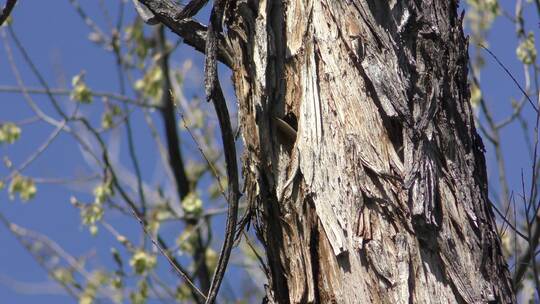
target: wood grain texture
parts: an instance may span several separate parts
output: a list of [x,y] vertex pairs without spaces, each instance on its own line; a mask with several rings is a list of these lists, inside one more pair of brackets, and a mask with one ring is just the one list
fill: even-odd
[[[237,0],[227,7],[224,43],[232,57],[233,81],[239,104],[239,117],[245,148],[243,163],[245,194],[255,213],[255,226],[266,248],[271,273],[267,301],[281,303],[509,303],[515,301],[487,196],[487,183],[482,141],[476,132],[470,106],[467,79],[467,44],[455,1],[297,0],[281,1],[259,0]],[[296,138],[292,145],[279,139],[275,116],[296,128]]]

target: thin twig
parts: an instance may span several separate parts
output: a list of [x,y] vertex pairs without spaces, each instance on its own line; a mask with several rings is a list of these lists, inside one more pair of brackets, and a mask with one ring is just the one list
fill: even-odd
[[488,52],[504,70],[507,74],[513,81],[527,99],[537,114],[539,111],[537,107],[531,99],[526,92],[512,74],[506,67],[488,48],[481,44],[479,44],[479,46]]
[[[4,30],[1,30],[0,32],[6,52],[7,58],[17,83],[25,99],[30,107],[39,118],[45,122],[56,127],[62,125],[62,121],[58,121],[44,113],[37,105],[27,91],[21,75],[19,71],[15,62],[12,50],[7,40],[7,37]],[[66,130],[69,130],[69,127],[65,126]]]
[[[227,201],[227,197],[225,193],[225,191],[222,185],[221,179],[218,172],[213,163],[206,154],[203,150],[203,149],[199,142],[193,133],[191,129],[187,124],[185,119],[183,113],[178,110],[179,116],[181,117],[183,125],[184,126],[195,143],[198,150],[205,160],[212,173],[212,174],[218,183],[218,187],[220,188],[220,192],[226,201]],[[176,108],[178,109],[177,105]]]
[[[28,87],[22,88],[14,86],[8,86],[2,85],[0,88],[0,92],[5,93],[23,93],[25,92],[31,94],[52,94],[56,95],[69,96],[72,92],[71,90],[54,88],[49,89],[48,91],[44,89]],[[90,94],[95,97],[107,98],[135,105],[140,107],[149,108],[159,108],[161,106],[147,103],[144,103],[126,96],[107,92],[94,91],[90,91]]]
[[[133,134],[129,115],[126,115],[124,120],[126,131],[128,146],[128,151],[136,176],[137,190],[141,204],[142,217],[146,217],[147,205],[142,182],[142,175],[138,159],[135,150],[135,146],[133,138]],[[121,96],[126,94],[125,85],[125,79],[123,71],[122,57],[119,33],[121,32],[121,28],[116,28],[115,30],[113,46],[113,50],[116,60],[116,67]],[[124,112],[129,113],[130,111],[126,103],[124,106]],[[122,26],[120,22],[118,26]],[[121,9],[123,9],[122,5]]]
[[63,128],[66,122],[67,121],[63,121],[61,125],[56,128],[49,136],[41,146],[37,148],[38,149],[22,163],[17,169],[12,171],[12,172],[9,176],[4,179],[6,180],[10,180],[16,174],[17,174],[22,171],[30,164],[40,155],[46,150],[58,135]]
[[[162,71],[163,79],[161,85],[161,104],[163,108],[160,113],[163,119],[168,149],[169,163],[175,177],[175,183],[178,193],[179,199],[182,200],[192,191],[192,185],[187,176],[183,160],[174,109],[174,102],[172,92],[172,82],[170,77],[169,56],[167,50],[165,32],[163,24],[156,27],[155,35],[157,43],[157,52],[159,52],[159,58],[157,63]],[[206,291],[210,286],[210,280],[209,271],[207,266],[205,253],[207,249],[202,242],[202,234],[197,219],[187,219],[187,226],[194,226],[197,236],[193,257],[196,265],[195,272],[201,285],[202,289]]]
[[[488,125],[491,130],[488,137],[493,145],[494,146],[496,159],[498,170],[499,183],[502,189],[502,206],[506,209],[509,205],[509,189],[505,166],[504,158],[501,145],[500,134],[499,130],[496,126],[495,121],[488,107],[484,98],[480,96],[480,106],[485,115]],[[478,79],[475,74],[472,66],[470,68],[473,72],[471,73],[474,84],[480,89],[480,83]],[[487,131],[484,131],[482,127],[481,129],[487,136]]]
[[176,273],[190,285],[190,288],[205,298],[204,294],[200,291],[190,278],[186,272],[179,267],[179,263],[167,253],[165,249],[167,247],[162,238],[158,235],[157,240],[151,235],[147,229],[147,224],[146,220],[142,218],[135,204],[120,185],[115,172],[109,160],[105,144],[102,139],[96,131],[92,128],[86,119],[79,119],[95,137],[99,144],[103,153],[102,154],[103,162],[104,160],[106,170],[111,174],[113,186],[117,189],[120,195],[130,208],[132,213],[142,226],[145,233],[151,240],[165,257]]
[[491,204],[491,205],[506,224],[518,235],[526,241],[530,241],[528,240],[530,239],[516,228],[516,226],[512,224],[498,208],[492,203]]
[[[41,256],[35,254],[23,238],[23,234],[28,232],[28,230],[16,225],[8,220],[1,212],[0,214],[0,220],[19,242],[32,256],[35,260],[43,269],[47,271],[48,275],[63,287],[68,293],[71,296],[75,299],[79,298],[76,291],[72,290],[72,286],[70,286],[63,281],[57,280]],[[35,235],[40,239],[39,241],[46,245],[59,256],[65,259],[68,264],[74,269],[78,271],[81,275],[87,279],[89,278],[89,274],[77,260],[67,253],[57,244],[42,235]]]
[[[84,117],[69,118],[66,113],[64,113],[54,95],[50,93],[50,88],[42,75],[32,61],[25,49],[17,38],[12,28],[8,27],[9,32],[14,40],[16,45],[23,55],[23,59],[27,62],[32,71],[46,91],[46,94],[50,99],[54,109],[58,112],[58,114],[66,120],[80,121],[86,129],[94,136],[98,143],[102,153],[102,160],[106,171],[111,174],[114,188],[118,191],[120,195],[131,209],[132,213],[136,214],[139,221],[141,220],[136,206],[124,190],[119,183],[117,176],[110,162],[107,151],[107,147],[99,134]],[[192,289],[197,291],[202,294],[186,273],[179,267],[179,263],[173,258],[167,255],[166,256],[167,260],[175,270],[175,272],[189,284]],[[71,132],[83,147],[94,156],[99,164],[99,159],[92,153],[90,148],[85,143],[82,138],[73,132]],[[157,238],[157,242],[162,253],[165,252],[166,245],[162,238],[158,234]],[[150,237],[152,241],[155,242],[154,238]],[[141,222],[146,225],[145,221]],[[146,227],[144,226],[144,230],[146,231]]]
[[[525,216],[527,231],[530,238],[531,234],[531,222],[529,219],[529,212],[530,208],[533,203],[530,199],[529,202],[526,201],[523,171],[521,175],[522,195],[523,202],[526,210]],[[533,275],[535,285],[538,299],[540,299],[540,284],[538,276],[538,272],[536,262],[534,255],[534,250],[536,249],[529,245],[529,254],[531,258],[532,263]],[[532,219],[536,218],[536,213]],[[530,186],[533,187],[535,186]]]
[[[517,261],[517,268],[514,274],[513,279],[514,286],[517,286],[525,274],[527,267],[532,258],[534,270],[536,273],[536,261],[534,257],[534,251],[535,251],[540,239],[540,223],[536,220],[538,216],[538,209],[540,205],[539,203],[538,206],[533,206],[534,213],[533,214],[534,232],[530,232],[530,227],[528,227],[529,239],[529,247],[522,257],[516,257]],[[535,139],[533,156],[532,161],[532,173],[529,197],[530,202],[527,207],[525,214],[528,226],[529,224],[529,211],[531,207],[535,202],[534,198],[536,194],[537,184],[536,180],[537,176],[538,161],[537,160],[539,141],[540,112],[536,111],[536,121],[534,131],[534,137]],[[537,292],[540,297],[540,284],[536,281]],[[535,280],[539,279],[535,274]],[[524,190],[522,195],[525,196]]]
[[109,44],[110,40],[103,32],[99,27],[86,13],[82,8],[79,3],[78,0],[69,0],[69,1],[75,9],[76,11],[83,21],[90,29],[92,31],[99,36],[101,40],[107,42],[105,43]]
[[155,239],[152,235],[147,229],[145,223],[138,214],[135,209],[132,209],[132,213],[137,219],[143,228],[147,236],[151,239],[152,243],[156,246],[163,256],[167,259],[170,264],[176,271],[176,273],[180,274],[185,281],[188,282],[192,289],[194,289],[202,298],[206,299],[206,297],[196,286],[190,279],[185,272],[178,268],[176,264],[165,249],[163,248],[162,243]]
[[169,165],[168,156],[168,151],[160,137],[156,126],[148,110],[144,109],[143,112],[146,124],[150,130],[151,135],[154,140],[159,152],[160,160],[163,168],[169,180],[173,185],[175,181],[173,174]]

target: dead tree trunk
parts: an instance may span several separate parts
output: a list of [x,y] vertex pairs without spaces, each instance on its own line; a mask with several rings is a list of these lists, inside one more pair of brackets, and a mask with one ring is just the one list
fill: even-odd
[[240,124],[245,145],[244,163],[245,193],[249,202],[253,202],[257,229],[266,248],[271,278],[267,295],[269,301],[284,303],[506,303],[515,301],[508,271],[502,256],[488,197],[482,141],[476,132],[469,102],[467,79],[467,44],[455,0],[397,1],[359,0],[240,0],[227,2],[225,40],[232,57],[233,79],[239,105]]

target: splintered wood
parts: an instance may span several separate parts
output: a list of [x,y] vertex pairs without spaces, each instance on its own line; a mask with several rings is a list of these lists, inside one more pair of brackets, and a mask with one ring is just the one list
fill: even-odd
[[[233,80],[239,104],[239,117],[245,148],[243,163],[245,192],[256,217],[255,225],[268,253],[270,287],[267,300],[282,303],[485,303],[489,302],[508,303],[514,300],[487,197],[487,181],[481,140],[476,132],[470,107],[467,80],[467,44],[455,1],[383,1],[307,0],[261,1],[237,1],[228,8],[226,42],[233,57]],[[280,139],[277,123],[292,130],[293,141]]]

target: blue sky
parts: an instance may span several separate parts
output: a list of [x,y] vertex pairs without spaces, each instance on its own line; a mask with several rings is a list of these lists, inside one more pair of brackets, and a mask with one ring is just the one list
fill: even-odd
[[[71,78],[85,69],[87,85],[96,91],[118,92],[118,85],[114,57],[87,40],[89,31],[68,1],[19,1],[13,13],[15,31],[37,67],[52,88],[70,88]],[[96,254],[89,266],[106,265],[113,266],[109,247],[120,247],[113,237],[103,232],[92,238],[87,229],[81,225],[79,211],[69,204],[70,197],[74,196],[83,201],[91,201],[91,185],[70,184],[66,187],[53,184],[37,184],[38,194],[35,199],[25,204],[18,200],[10,201],[5,190],[0,193],[0,211],[12,222],[48,236],[74,256]],[[13,303],[73,303],[73,299],[66,296],[56,284],[48,282],[47,274],[3,226],[0,230],[0,241],[3,245],[0,255],[0,302]],[[61,134],[42,156],[25,170],[25,175],[48,179],[54,178],[73,179],[89,175],[92,171],[88,164],[82,159],[80,150],[69,135]],[[22,137],[16,144],[0,146],[0,155],[6,156],[16,165],[24,161],[47,138],[54,128],[43,123],[22,126]],[[146,126],[134,124],[137,155],[141,161],[141,168],[147,184],[158,183],[165,178],[157,165],[156,150]],[[202,79],[202,56],[186,46],[182,46],[175,52],[173,66],[181,66],[188,58],[195,64],[185,81],[185,96],[202,95],[200,84]],[[31,112],[20,94],[1,94],[0,102],[4,110],[0,112],[0,121],[20,121],[29,117]],[[123,234],[136,240],[140,234],[139,224],[134,220],[116,215],[105,217]],[[6,51],[2,48],[0,52],[0,85],[16,85],[7,60]],[[21,71],[25,84],[31,87],[40,87],[39,83],[14,48],[15,58]],[[131,170],[131,163],[127,161],[126,145],[123,131],[115,135],[121,140],[119,158],[124,166]],[[102,14],[95,2],[84,7],[89,16],[98,16],[96,22],[106,29],[106,20],[99,18]],[[94,123],[99,124],[102,107],[90,105],[82,109]],[[56,118],[47,96],[34,96],[36,103],[47,113]],[[177,225],[165,225],[161,231],[172,241],[181,228]],[[195,154],[195,146],[189,137],[184,136],[184,153]],[[130,23],[135,13],[128,1],[126,19]],[[223,220],[217,219],[213,232],[219,235],[223,225]],[[63,105],[73,104],[68,98],[59,98]],[[135,121],[143,122],[142,113],[135,113]],[[226,283],[221,290],[231,293],[230,284]],[[117,5],[108,5],[115,17]],[[2,166],[0,174],[6,175],[8,171]],[[227,91],[230,101],[232,92],[229,85]],[[236,273],[233,265],[231,273]],[[203,17],[209,16],[205,11]]]
[[[71,78],[82,70],[86,70],[86,81],[93,90],[116,92],[118,88],[113,55],[102,50],[87,39],[88,30],[67,0],[61,1],[20,0],[14,11],[14,28],[31,57],[52,87],[69,87]],[[101,233],[96,237],[90,237],[88,231],[80,223],[79,212],[69,204],[69,199],[73,194],[82,200],[91,200],[88,188],[72,185],[68,188],[52,184],[38,184],[38,197],[25,205],[18,200],[10,201],[5,190],[0,192],[0,211],[12,222],[47,235],[69,252],[75,256],[91,253],[95,249],[98,253],[92,264],[112,265],[112,259],[108,253],[111,246],[118,247],[116,242],[109,234]],[[28,253],[4,227],[0,225],[0,303],[74,303],[73,299],[64,295],[59,287],[47,279],[47,275]],[[40,159],[25,171],[26,175],[44,178],[74,178],[87,175],[92,169],[82,160],[80,150],[69,135],[62,134]],[[491,58],[486,55],[486,65],[481,78],[484,94],[497,118],[502,119],[511,111],[510,97],[519,98],[520,94],[516,87]],[[518,190],[520,186],[519,178],[522,170],[527,174],[531,165],[517,123],[503,130],[504,149],[511,189]],[[516,43],[513,25],[503,18],[498,18],[489,37],[491,50],[509,67],[519,81],[523,81],[522,68],[515,56]],[[22,137],[15,145],[0,145],[0,157],[7,156],[16,165],[25,160],[45,139],[54,128],[42,122],[22,127]],[[143,143],[150,142],[150,135],[145,127],[134,126],[137,137],[137,153],[148,183],[159,182],[162,178],[156,170],[155,146]],[[202,76],[202,56],[183,45],[173,56],[174,63],[178,66],[191,57],[195,65],[186,84],[186,95],[202,94],[200,83]],[[0,93],[0,121],[19,121],[30,117],[29,109],[20,94]],[[3,46],[0,50],[0,85],[16,85]],[[116,216],[108,217],[126,235],[136,237],[140,232],[136,221]],[[25,82],[28,86],[39,87],[38,82],[27,66],[23,64],[18,52],[14,51]],[[497,187],[495,165],[491,146],[484,140],[486,146],[490,186]],[[84,111],[97,122],[101,114],[99,106],[89,106]],[[84,6],[90,16],[102,16],[96,1],[91,1],[92,5]],[[36,101],[48,113],[53,113],[46,96],[35,96]],[[525,13],[529,22],[537,23],[538,18],[533,10]],[[166,235],[172,236],[180,227],[163,227]],[[238,279],[239,271],[231,270],[230,279]],[[191,141],[186,137],[184,142],[192,144],[186,151],[195,151]],[[106,28],[106,20],[98,18],[97,23]],[[229,84],[227,91],[230,101],[234,97]],[[130,6],[126,18],[130,21],[133,14]],[[533,27],[538,41],[539,37],[538,27]],[[222,221],[217,221],[216,230],[221,229]],[[222,83],[230,83],[225,73]],[[1,166],[0,175],[5,175],[7,171]],[[124,148],[120,153],[120,159],[125,153]],[[529,119],[533,118],[528,107]],[[62,102],[70,103],[65,97]],[[126,167],[131,168],[127,161]]]
[[[511,99],[520,99],[522,95],[514,83],[496,63],[494,59],[484,52],[486,64],[482,71],[481,82],[484,97],[493,113],[496,121],[501,121],[512,112]],[[514,26],[506,18],[498,17],[488,37],[490,50],[507,66],[523,87],[524,79],[523,67],[516,57],[516,51],[517,43]],[[516,190],[521,189],[520,176],[523,169],[526,177],[531,166],[529,154],[524,150],[525,144],[519,124],[514,123],[501,131],[501,136],[504,141],[503,151],[505,158],[509,160],[506,167],[508,173],[510,188]],[[498,187],[496,165],[493,155],[493,149],[488,140],[484,139],[487,150],[488,173],[491,187]],[[534,30],[537,49],[539,36],[538,23],[538,17],[532,7],[524,12],[525,19],[528,24],[528,28]],[[530,124],[534,123],[534,113],[529,105],[522,111]],[[513,13],[513,1],[499,1],[501,5]],[[537,101],[537,96],[531,96],[533,101]]]

